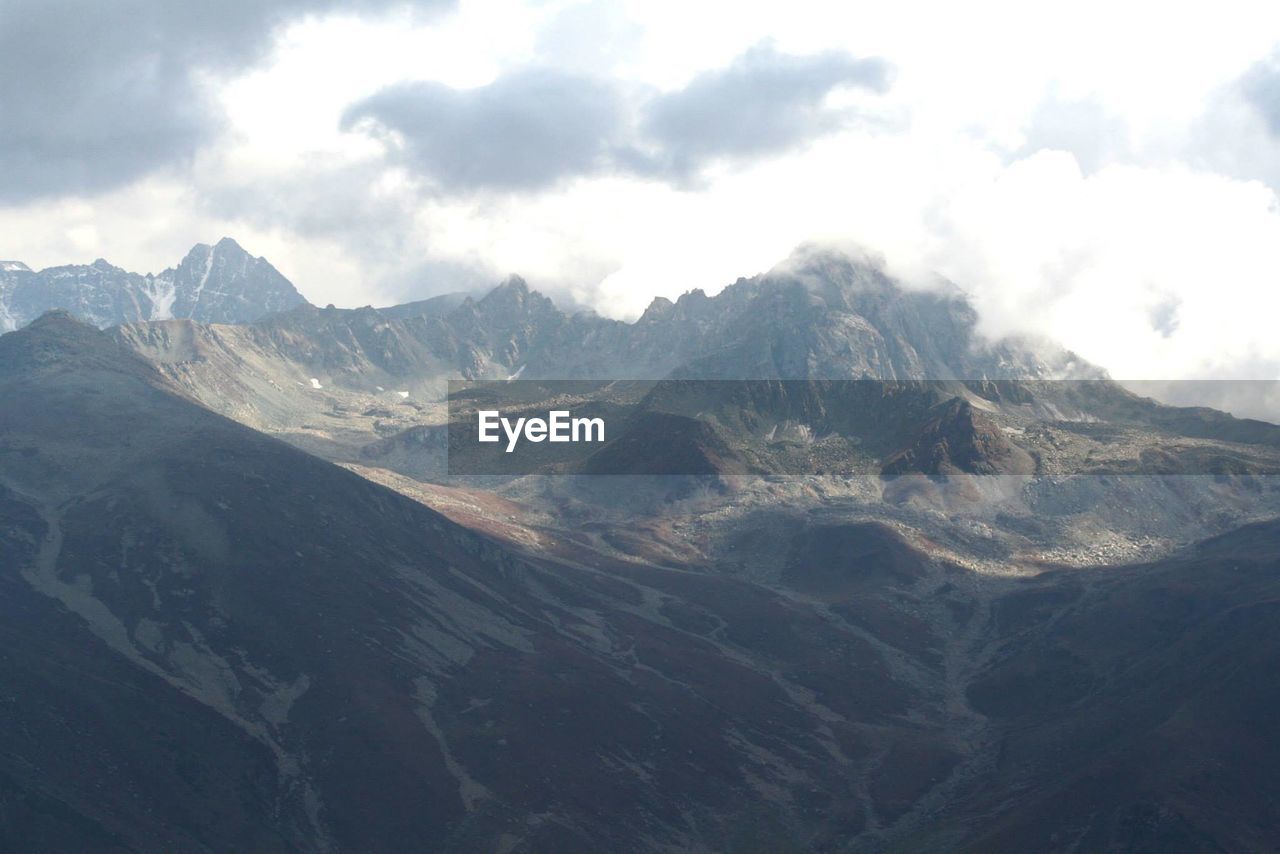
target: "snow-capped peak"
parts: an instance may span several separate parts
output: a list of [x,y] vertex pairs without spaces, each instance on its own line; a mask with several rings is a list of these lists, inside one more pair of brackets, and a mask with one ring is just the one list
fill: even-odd
[[141,275],[118,268],[101,259],[89,265],[66,265],[36,272],[17,261],[0,261],[0,328],[20,328],[50,308],[65,308],[101,328],[122,323],[188,318],[205,323],[249,323],[263,316],[289,309],[306,302],[290,282],[264,258],[254,258],[229,237],[212,244],[196,244],[178,265],[156,274]]

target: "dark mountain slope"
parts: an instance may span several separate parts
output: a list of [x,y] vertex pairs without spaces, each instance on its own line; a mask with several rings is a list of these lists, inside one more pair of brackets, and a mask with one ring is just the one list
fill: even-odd
[[1280,793],[1273,773],[1280,756],[1280,614],[1280,523],[1247,526],[1156,564],[1070,574],[1053,573],[1023,583],[993,607],[1000,652],[968,689],[974,707],[1007,733],[992,777],[981,790],[952,807],[945,825],[964,832],[934,835],[925,847],[994,850],[1254,851],[1271,849],[1280,837]]
[[[515,848],[555,849],[826,846],[855,835],[875,820],[875,796],[859,783],[886,750],[921,750],[953,762],[928,662],[905,659],[820,609],[750,583],[574,554],[556,561],[520,557],[401,496],[204,410],[178,395],[147,363],[61,314],[0,338],[0,398],[20,404],[0,408],[1,622],[13,642],[0,658],[8,678],[0,707],[0,837],[33,848],[364,850]],[[894,790],[931,787],[926,775]]]
[[292,809],[282,809],[278,770],[271,751],[218,713],[116,653],[56,601],[33,590],[19,572],[34,563],[50,529],[31,506],[0,487],[0,716],[4,757],[0,762],[0,849],[11,851],[253,850],[274,851],[297,850],[300,836],[289,826],[300,819]]

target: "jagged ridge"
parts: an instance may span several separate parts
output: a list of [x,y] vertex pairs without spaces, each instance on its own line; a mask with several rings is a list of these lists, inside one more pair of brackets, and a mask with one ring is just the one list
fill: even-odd
[[88,265],[57,266],[35,272],[20,262],[0,262],[0,332],[21,328],[48,310],[63,309],[101,328],[131,322],[189,318],[202,322],[244,323],[306,303],[291,283],[265,259],[253,257],[229,237],[213,245],[197,244],[176,267],[145,275],[129,272],[100,259]]

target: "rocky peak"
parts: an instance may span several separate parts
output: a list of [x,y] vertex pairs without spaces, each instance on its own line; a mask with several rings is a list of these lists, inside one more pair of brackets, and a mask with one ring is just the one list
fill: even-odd
[[65,309],[54,309],[44,313],[25,328],[0,337],[0,365],[8,369],[38,368],[42,370],[67,371],[82,367],[107,365],[152,374],[150,367],[141,357],[116,345],[107,335],[91,325],[80,321]]
[[638,322],[642,323],[657,322],[669,318],[674,311],[675,305],[672,301],[664,297],[658,297],[654,298],[640,318]]
[[173,317],[189,317],[203,322],[234,323],[252,322],[267,314],[277,313],[305,303],[292,284],[264,258],[252,256],[233,240],[224,237],[214,245],[196,244],[176,269],[166,271],[157,277],[162,299],[171,299],[169,306]]
[[69,311],[62,309],[51,309],[40,316],[29,325],[29,329],[33,332],[43,332],[51,330],[68,329],[86,329],[90,327],[74,318]]
[[560,321],[565,318],[552,300],[535,290],[531,290],[523,278],[513,275],[474,304],[480,319],[504,328],[533,321]]
[[530,302],[547,299],[539,293],[530,289],[526,281],[521,277],[513,275],[479,299],[477,305],[491,309],[520,309]]
[[676,301],[676,305],[685,308],[704,305],[711,299],[702,288],[694,288],[682,294]]
[[196,261],[203,262],[212,252],[215,256],[253,258],[235,240],[229,237],[223,237],[214,244],[198,243],[193,246],[184,257],[183,262]]
[[527,365],[526,376],[661,377],[680,367],[684,375],[724,378],[836,378],[877,377],[885,379],[1016,378],[1044,375],[1043,364],[1058,358],[1011,341],[990,347],[976,336],[976,314],[959,290],[942,282],[934,289],[908,288],[890,277],[875,260],[826,250],[804,249],[766,274],[738,280],[713,296],[696,287],[674,300],[655,298],[638,321],[628,324],[583,314],[570,320],[553,302],[514,276],[477,301],[468,299],[440,318],[440,334],[474,357],[463,369],[474,372],[474,362],[491,362],[510,370]]
[[489,295],[506,293],[519,295],[525,297],[529,295],[530,289],[525,279],[518,275],[512,274]]
[[33,273],[19,262],[3,262],[0,271],[25,275],[7,276],[5,289],[0,292],[0,331],[22,327],[50,309],[62,308],[100,328],[138,321],[188,318],[207,323],[244,323],[306,303],[291,283],[263,258],[254,258],[230,238],[223,238],[214,245],[196,244],[177,266],[152,276],[128,272],[100,258],[91,264],[56,267]]

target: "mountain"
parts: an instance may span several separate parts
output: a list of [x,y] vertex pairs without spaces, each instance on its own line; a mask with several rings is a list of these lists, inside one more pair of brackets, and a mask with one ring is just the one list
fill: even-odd
[[[720,459],[722,471],[801,474],[827,471],[886,474],[1263,473],[1279,468],[1280,428],[1203,409],[1161,406],[1110,381],[1103,371],[1053,344],[1014,339],[990,342],[977,335],[977,314],[958,291],[911,291],[863,260],[808,250],[766,275],[737,282],[712,298],[696,290],[674,303],[659,301],[633,324],[583,313],[567,314],[515,276],[480,299],[446,299],[385,309],[320,309],[307,305],[240,326],[194,324],[184,321],[124,325],[112,333],[209,407],[329,458],[352,463],[373,458],[414,477],[443,472],[431,425],[441,425],[446,380],[662,379],[640,407],[662,418],[668,415],[714,417],[716,425],[686,434],[706,436],[708,444],[688,458]],[[609,452],[588,467],[600,473],[603,459],[621,462],[630,454]],[[647,448],[644,435],[635,435],[631,448]],[[723,440],[735,450],[710,448]]]
[[660,379],[674,373],[704,379],[941,379],[1028,378],[1103,376],[1096,367],[1049,343],[1013,340],[985,343],[976,332],[977,315],[959,290],[948,284],[936,290],[912,290],[889,277],[876,263],[827,250],[804,248],[771,272],[730,284],[713,297],[694,289],[674,302],[658,297],[635,323],[624,323],[588,313],[566,314],[516,276],[479,300],[469,300],[442,318],[463,376],[470,378],[502,378],[518,372],[523,379]]
[[[396,311],[296,308],[243,325],[156,320],[100,331],[55,311],[0,339],[0,398],[22,403],[0,408],[0,849],[31,850],[974,850],[1261,850],[1277,837],[1273,767],[1280,484],[1262,472],[1280,449],[1280,427],[1205,410],[1162,406],[1124,390],[1066,351],[1036,342],[982,342],[973,312],[957,293],[910,291],[861,260],[809,253],[769,274],[655,306],[633,325],[565,312],[515,278],[484,297]],[[444,379],[521,377],[527,406],[563,397],[553,377],[597,377],[610,405],[630,407],[629,429],[587,459],[584,477],[445,477]],[[871,461],[862,474],[784,476],[777,463],[821,453]],[[648,464],[646,477],[610,477],[618,462]]]
[[[660,298],[633,324],[581,312],[570,314],[514,276],[481,298],[451,296],[385,309],[317,309],[307,306],[260,321],[249,334],[256,346],[274,349],[273,357],[328,385],[368,392],[393,382],[420,384],[445,377],[549,379],[659,379],[676,373],[705,379],[922,379],[963,379],[1101,377],[1104,372],[1049,343],[1015,340],[987,343],[976,332],[977,315],[958,290],[927,291],[906,289],[868,261],[808,248],[771,273],[737,281],[712,298],[697,289],[672,302]],[[123,334],[153,349],[165,346],[140,328]],[[213,330],[197,333],[212,340],[220,335],[241,336],[239,331]]]
[[[243,326],[191,324],[180,320],[125,325],[115,333],[120,340],[145,355],[202,402],[253,427],[311,442],[301,427],[310,425],[350,446],[358,433],[378,439],[421,422],[420,406],[441,400],[446,379],[660,379],[666,377],[741,379],[1101,378],[1105,374],[1067,351],[1044,342],[1013,340],[987,343],[976,333],[976,314],[955,288],[938,292],[906,289],[864,259],[805,249],[771,273],[735,282],[713,298],[695,290],[674,302],[658,299],[638,321],[627,323],[583,312],[568,314],[516,276],[479,299],[451,297],[384,309],[319,309],[306,304]],[[335,406],[354,419],[332,418]]]
[[130,273],[99,259],[91,264],[54,267],[35,272],[19,262],[0,262],[0,332],[20,328],[50,309],[62,308],[97,326],[106,327],[130,322],[187,318],[210,323],[244,323],[306,303],[293,285],[263,258],[253,258],[234,241],[226,237],[213,246],[198,243],[177,266],[155,275]]
[[[810,507],[739,501],[737,522],[707,529],[720,557],[655,560],[615,557],[591,528],[533,530],[518,546],[514,524],[489,534],[199,407],[141,357],[63,313],[0,338],[0,395],[24,404],[0,410],[0,847],[21,850],[510,850],[1258,850],[1279,834],[1269,773],[1280,736],[1274,725],[1279,527],[1273,522],[1247,526],[1151,562],[1012,575],[976,571],[947,557],[945,528],[868,522],[836,499]],[[697,513],[632,522],[632,542],[662,548],[661,526],[697,525]],[[515,520],[521,509],[478,492],[453,497]]]
[[[436,305],[427,312],[302,307],[240,326],[171,321],[124,325],[111,332],[204,406],[335,462],[356,467],[410,493],[425,483],[446,483],[446,379],[666,378],[646,400],[607,401],[652,414],[610,435],[626,441],[591,460],[556,457],[555,471],[675,473],[846,474],[841,490],[857,496],[875,516],[921,513],[908,524],[943,525],[963,539],[965,524],[981,525],[1006,551],[1033,560],[1084,562],[1149,556],[1258,518],[1272,503],[1272,492],[1252,490],[1247,479],[1280,468],[1280,427],[1207,410],[1161,406],[1106,379],[1104,372],[1053,344],[1024,340],[986,341],[976,333],[977,314],[955,290],[923,291],[903,287],[867,260],[805,249],[772,272],[733,284],[712,298],[696,291],[671,304],[661,300],[634,324],[565,311],[515,277],[482,298]],[[580,503],[590,481],[529,478],[502,486],[503,495],[547,506],[571,528],[587,517],[627,542],[628,513],[647,500],[643,488]],[[879,474],[959,475],[968,472],[1004,473],[1023,481],[880,479]],[[1205,477],[1104,484],[1104,474],[1178,474],[1226,477],[1225,485]],[[671,415],[707,421],[659,436],[645,424],[669,423]],[[993,543],[972,543],[965,559],[986,560]],[[771,502],[770,487],[749,481],[740,488]],[[1044,476],[1088,475],[1050,488]],[[811,502],[814,496],[796,487],[787,500]],[[725,509],[748,497],[739,492],[720,500]],[[512,467],[487,471],[512,475],[535,469]],[[621,383],[610,394],[630,394]]]
[[557,552],[521,553],[383,487],[202,409],[142,359],[61,312],[0,338],[0,396],[24,404],[0,410],[0,624],[6,640],[0,658],[0,847],[47,850],[401,850],[408,839],[436,849],[578,850],[608,848],[708,848],[730,839],[824,845],[865,829],[871,801],[857,782],[884,749],[922,757],[920,770],[892,770],[894,792],[916,791],[955,761],[935,694],[919,675],[937,664],[930,656],[888,656],[858,631],[776,591],[738,580],[613,559],[568,544]]

